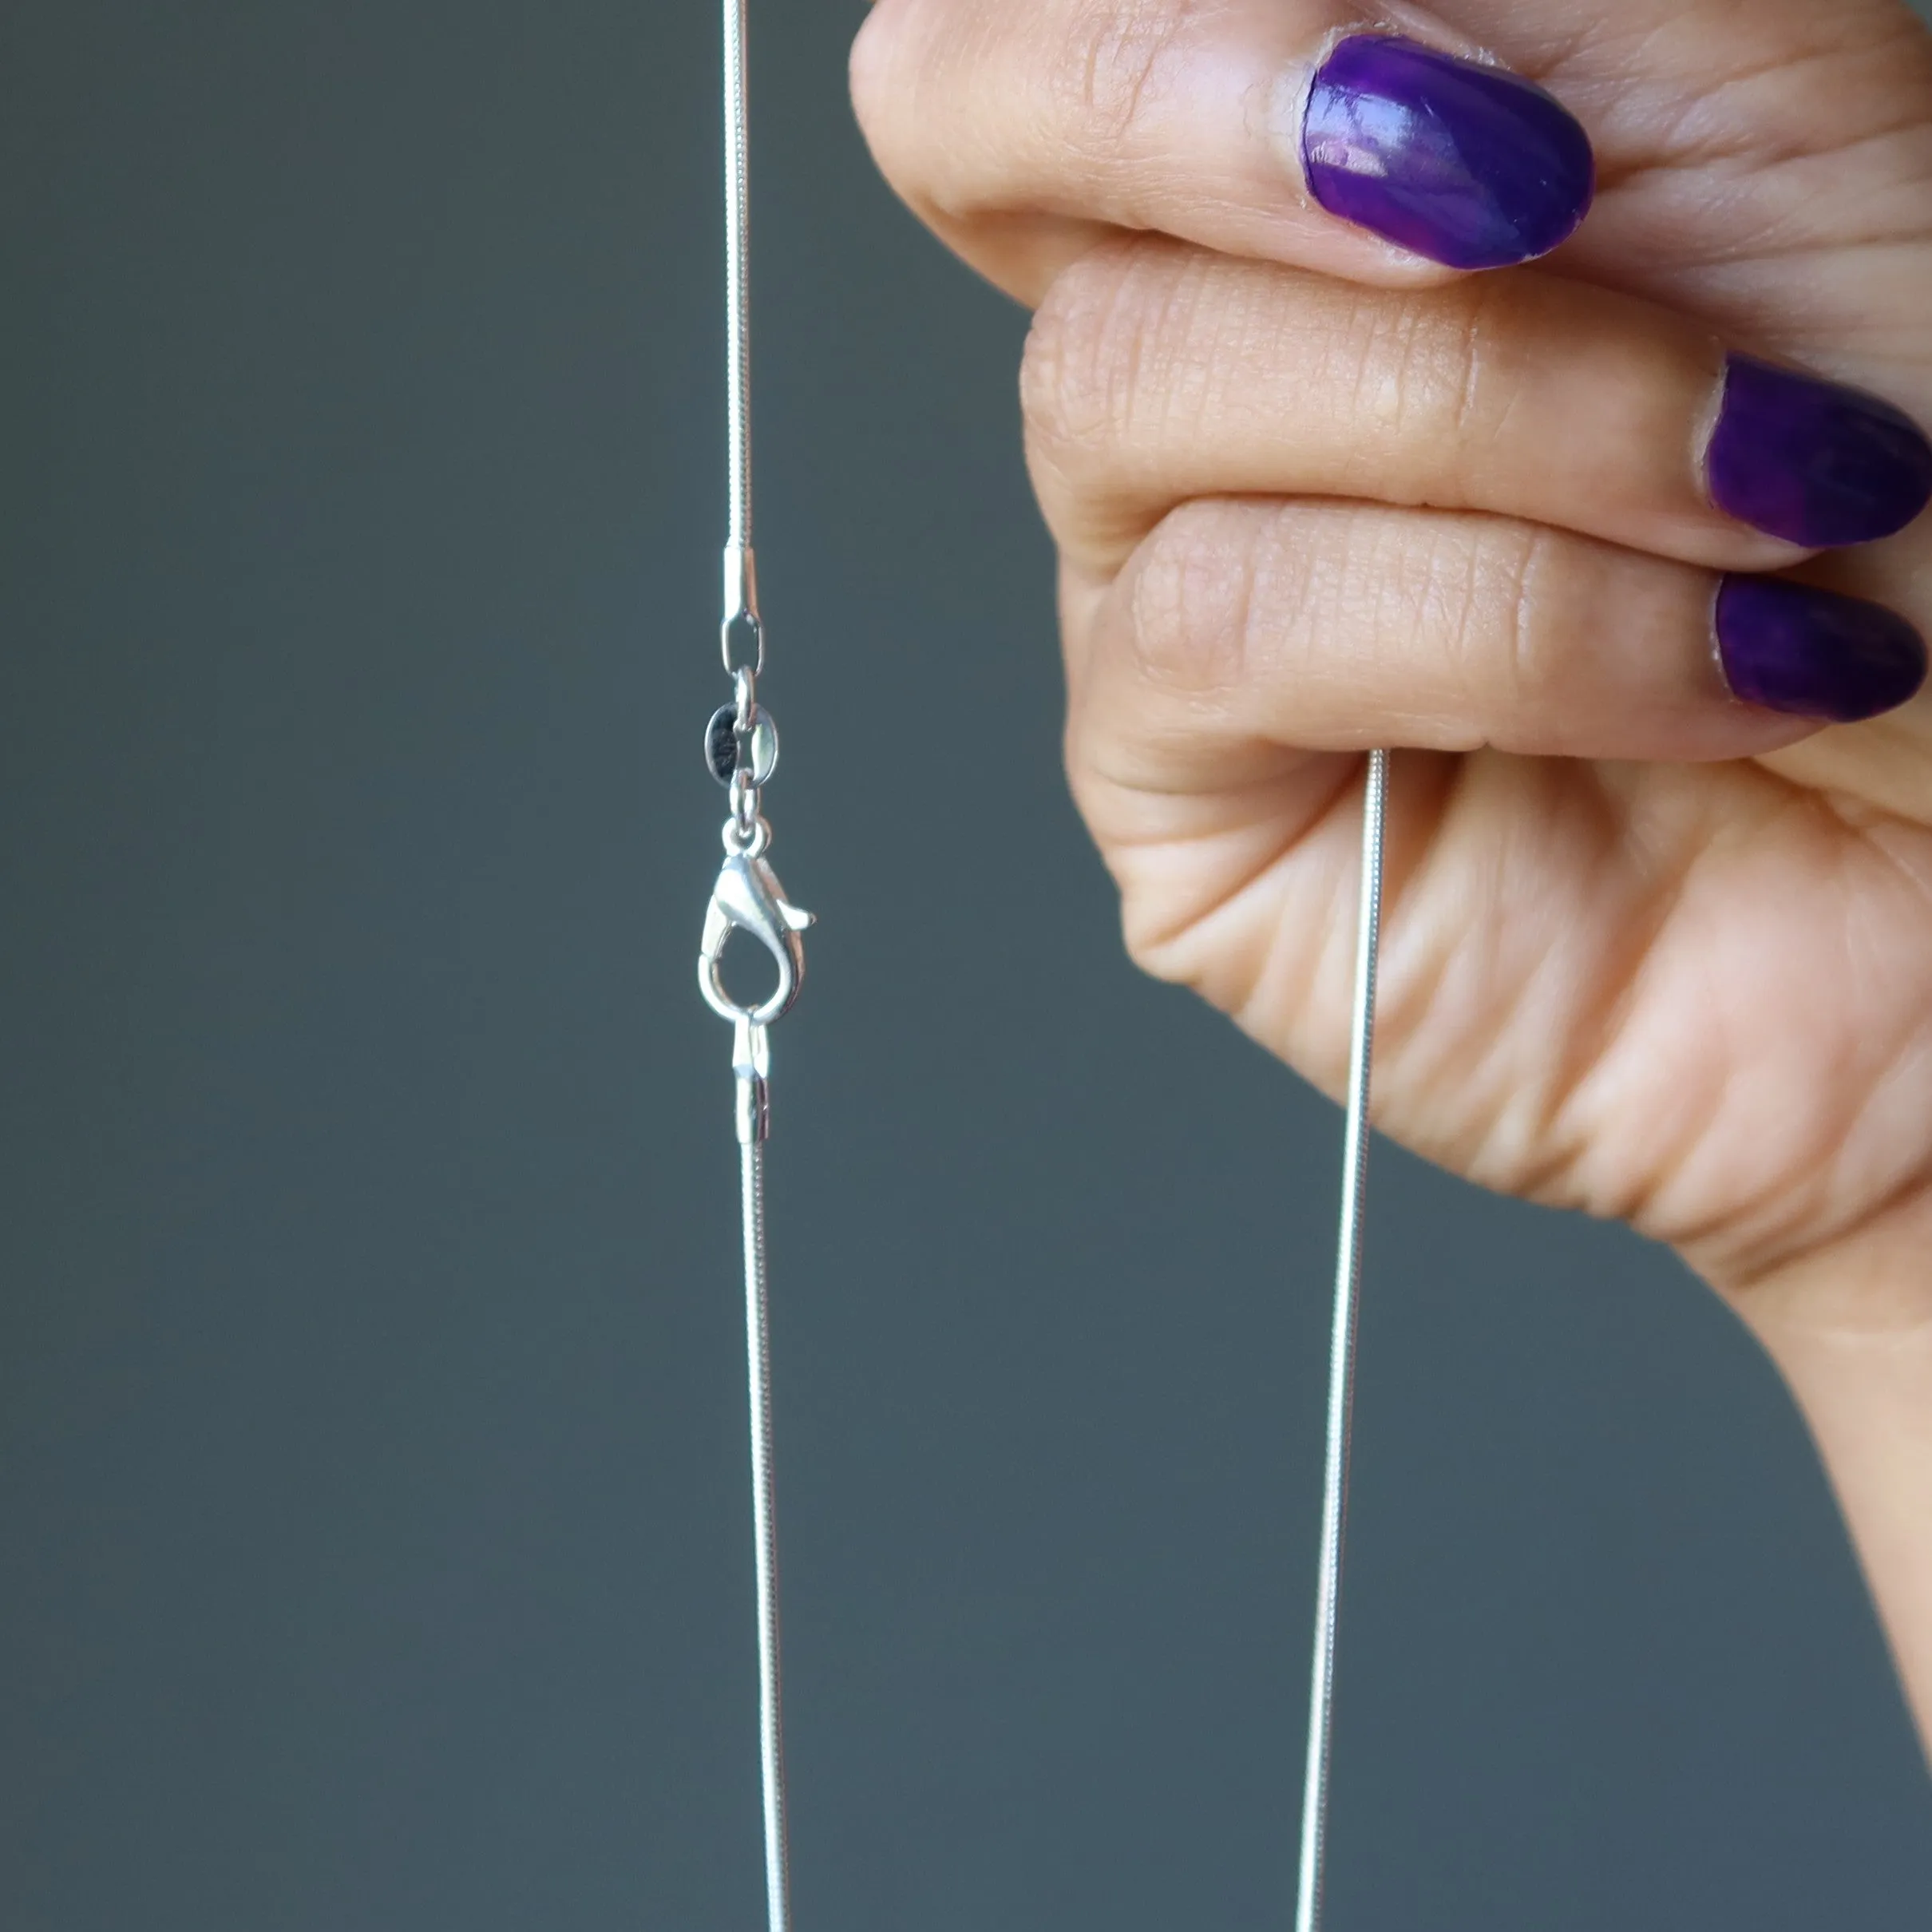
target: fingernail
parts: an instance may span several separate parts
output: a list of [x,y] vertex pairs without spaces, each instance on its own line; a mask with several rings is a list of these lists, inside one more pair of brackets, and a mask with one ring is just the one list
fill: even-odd
[[1309,188],[1322,207],[1421,256],[1460,269],[1493,268],[1546,255],[1576,229],[1593,198],[1595,164],[1588,139],[1580,125],[1549,94],[1502,69],[1449,56],[1409,40],[1384,35],[1356,35],[1340,42],[1315,77],[1304,121],[1302,152]]
[[1734,354],[1727,361],[1720,412],[1707,453],[1707,472],[1711,499],[1725,514],[1772,535],[1815,549],[1868,541],[1891,535],[1912,521],[1932,499],[1932,444],[1908,416],[1875,395]]
[[1716,603],[1715,624],[1720,665],[1732,692],[1740,699],[1778,711],[1825,720],[1849,722],[1874,716],[1902,704],[1919,689],[1927,673],[1927,648],[1917,629],[1884,606],[1780,578],[1730,575],[1722,581]]

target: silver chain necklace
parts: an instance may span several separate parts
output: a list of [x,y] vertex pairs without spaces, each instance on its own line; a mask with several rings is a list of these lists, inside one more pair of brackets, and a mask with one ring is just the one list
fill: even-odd
[[[767,859],[771,837],[761,797],[778,762],[777,730],[756,695],[766,657],[752,540],[750,415],[748,116],[746,56],[747,0],[723,0],[729,532],[723,553],[723,663],[734,694],[706,728],[706,762],[729,797],[723,862],[705,920],[699,960],[699,988],[711,1009],[733,1023],[736,1134],[739,1144],[760,1689],[760,1735],[768,1932],[791,1932],[787,1796],[784,1752],[763,1164],[770,1126],[770,1028],[794,1002],[805,975],[802,933],[813,917],[789,902]],[[1322,1518],[1297,1905],[1297,1932],[1319,1932],[1323,1914],[1340,1600],[1348,1495],[1368,1142],[1368,1130],[1389,754],[1377,749],[1367,761],[1344,1166],[1331,1346]],[[741,932],[763,948],[776,975],[771,992],[755,1004],[733,999],[721,968],[728,941]]]

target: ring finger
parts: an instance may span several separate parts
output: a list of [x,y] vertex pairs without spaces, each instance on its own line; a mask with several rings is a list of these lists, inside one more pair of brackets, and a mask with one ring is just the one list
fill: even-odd
[[1221,810],[1270,788],[1277,826],[1297,794],[1315,814],[1332,794],[1335,754],[1382,745],[1623,760],[1708,760],[1761,754],[1803,735],[1818,719],[1866,717],[1903,701],[1925,676],[1926,648],[1912,627],[1880,607],[1779,578],[1732,578],[1511,518],[1353,505],[1213,497],[1186,504],[1163,519],[1111,583],[1067,570],[1062,596],[1070,678],[1069,762],[1077,795],[1104,847],[1145,817]]

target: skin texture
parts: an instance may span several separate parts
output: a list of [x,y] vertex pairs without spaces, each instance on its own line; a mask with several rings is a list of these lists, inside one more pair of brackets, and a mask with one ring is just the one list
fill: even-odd
[[[1377,1124],[1441,1164],[1494,1188],[1626,1221],[1673,1248],[1736,1306],[1784,1371],[1819,1440],[1924,1728],[1932,1724],[1932,699],[1829,730],[1740,703],[1724,687],[1709,630],[1718,572],[1784,570],[1932,625],[1932,519],[1874,544],[1813,556],[1724,518],[1709,502],[1701,470],[1729,350],[1799,365],[1932,420],[1932,38],[1894,0],[1465,0],[1448,16],[1356,13],[1304,0],[881,0],[854,53],[860,118],[890,180],[952,247],[1039,312],[1023,385],[1033,473],[1060,548],[1072,786],[1121,895],[1128,948],[1147,970],[1194,988],[1331,1092],[1344,1075],[1362,749],[1396,745],[1377,1081]],[[1588,220],[1546,263],[1463,279],[1337,220],[1308,196],[1297,158],[1299,104],[1327,46],[1367,24],[1497,58],[1559,97],[1591,135],[1600,185]]]

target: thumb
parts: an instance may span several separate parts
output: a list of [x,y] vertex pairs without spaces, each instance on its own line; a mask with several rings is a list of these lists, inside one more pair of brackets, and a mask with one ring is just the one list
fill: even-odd
[[1412,284],[1544,255],[1574,231],[1593,198],[1594,165],[1585,129],[1558,101],[1428,17],[1404,8],[1400,32],[1340,0],[1239,0],[1215,6],[1153,0],[881,0],[862,28],[852,59],[855,105],[877,158],[901,196],[967,259],[1023,300],[1034,301],[1060,268],[1109,228],[1154,229],[1225,252],[1260,256],[1360,282]]

